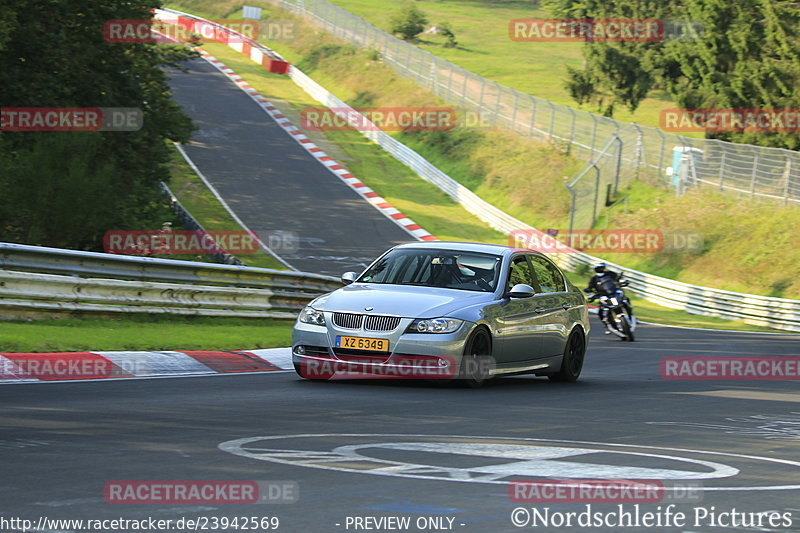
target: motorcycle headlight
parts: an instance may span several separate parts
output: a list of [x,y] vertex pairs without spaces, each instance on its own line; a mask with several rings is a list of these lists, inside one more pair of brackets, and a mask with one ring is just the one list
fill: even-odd
[[610,300],[611,304],[616,306],[617,304],[618,306],[618,302],[617,298],[611,297]]
[[307,305],[301,312],[298,318],[300,322],[317,325],[323,326],[326,324],[323,312],[317,310]]
[[423,319],[415,319],[408,327],[406,331],[408,333],[451,333],[457,331],[464,321],[458,319],[448,318]]

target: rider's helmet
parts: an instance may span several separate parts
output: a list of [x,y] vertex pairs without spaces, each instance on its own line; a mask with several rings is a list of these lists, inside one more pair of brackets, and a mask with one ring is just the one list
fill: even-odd
[[594,263],[593,268],[596,273],[601,274],[605,272],[606,268],[606,263],[602,261],[601,261]]

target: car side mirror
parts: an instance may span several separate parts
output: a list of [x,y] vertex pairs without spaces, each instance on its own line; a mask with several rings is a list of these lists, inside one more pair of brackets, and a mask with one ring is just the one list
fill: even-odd
[[507,294],[508,297],[513,298],[524,298],[531,297],[535,295],[535,290],[530,286],[526,284],[515,284]]
[[341,277],[341,281],[344,285],[348,285],[353,283],[357,278],[358,277],[357,273],[353,272],[345,272]]

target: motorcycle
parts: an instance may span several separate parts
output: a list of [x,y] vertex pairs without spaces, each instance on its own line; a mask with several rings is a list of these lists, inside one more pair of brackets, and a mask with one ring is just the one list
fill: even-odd
[[[609,276],[603,276],[607,279],[600,281],[600,290],[589,297],[589,301],[598,300],[600,308],[599,312],[600,316],[606,315],[607,319],[604,323],[607,330],[619,337],[624,341],[634,342],[634,332],[637,324],[637,320],[632,311],[631,305],[622,288],[628,286],[629,282],[620,276],[618,282]],[[591,293],[591,289],[585,289],[586,293]]]

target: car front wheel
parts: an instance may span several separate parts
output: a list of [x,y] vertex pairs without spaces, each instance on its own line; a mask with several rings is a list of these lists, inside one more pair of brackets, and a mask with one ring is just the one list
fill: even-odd
[[565,347],[561,368],[558,373],[549,376],[550,381],[575,382],[579,378],[583,365],[586,347],[585,336],[580,328],[576,328],[570,335]]
[[473,388],[481,387],[489,377],[488,366],[492,351],[492,342],[488,331],[481,327],[474,331],[465,344],[465,348],[460,367],[461,382]]

